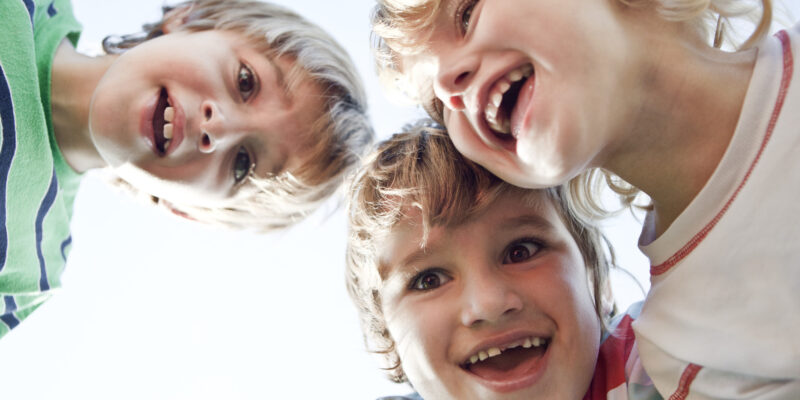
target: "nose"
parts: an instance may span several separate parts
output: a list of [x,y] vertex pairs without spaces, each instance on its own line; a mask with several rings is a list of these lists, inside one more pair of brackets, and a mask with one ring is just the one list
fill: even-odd
[[488,270],[480,274],[475,274],[471,277],[464,277],[465,283],[463,294],[463,303],[461,321],[464,326],[473,327],[488,323],[495,323],[512,314],[522,309],[523,305],[522,299],[516,292],[496,271]]
[[198,138],[197,146],[199,151],[206,154],[210,154],[216,150],[223,128],[224,118],[219,108],[214,102],[208,101],[204,101],[201,106],[202,120],[200,127],[201,132]]
[[445,106],[455,111],[462,111],[466,106],[463,96],[474,79],[480,63],[479,58],[475,55],[467,54],[463,51],[457,49],[442,54],[438,59],[438,70],[434,82],[434,92],[439,99],[443,102]]

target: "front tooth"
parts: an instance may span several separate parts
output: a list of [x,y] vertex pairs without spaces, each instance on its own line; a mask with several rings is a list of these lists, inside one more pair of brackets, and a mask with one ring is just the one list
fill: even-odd
[[518,69],[509,73],[508,77],[510,81],[514,82],[520,80],[524,74]]
[[522,345],[524,349],[525,348],[530,348],[532,345],[531,339],[530,338],[526,338]]
[[501,350],[498,348],[494,347],[489,349],[488,349],[487,353],[489,357],[493,357],[497,356],[501,354]]
[[490,121],[496,121],[496,118],[498,110],[498,106],[497,106],[493,104],[488,104],[487,107],[485,114]]
[[543,343],[539,337],[535,337],[532,342],[533,346],[538,347]]
[[164,147],[163,145],[164,151],[166,151],[168,149],[171,142],[170,138],[169,140],[168,138],[164,143]]
[[478,354],[480,362],[481,361],[483,361],[490,357],[488,355],[485,351],[480,351]]
[[174,130],[173,124],[169,123],[168,123],[164,125],[163,130],[163,134],[166,139],[172,139],[173,135],[173,128]]
[[164,118],[166,122],[172,122],[174,118],[175,112],[174,108],[172,107],[166,107],[164,111]]
[[479,359],[479,357],[478,355],[474,355],[470,357],[470,362],[471,364],[475,364]]
[[503,94],[501,93],[496,93],[498,92],[494,93],[493,93],[491,97],[491,104],[497,107],[499,107],[501,103],[503,98]]
[[511,85],[508,81],[504,80],[502,80],[499,85],[499,89],[504,93],[509,90]]

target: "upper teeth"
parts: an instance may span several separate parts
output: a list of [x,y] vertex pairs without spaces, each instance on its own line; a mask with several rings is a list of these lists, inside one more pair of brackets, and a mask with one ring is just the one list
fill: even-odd
[[485,112],[485,118],[490,128],[498,133],[511,134],[509,115],[498,114],[504,95],[510,88],[513,83],[529,77],[533,74],[533,68],[531,64],[526,64],[511,71],[501,78],[498,81],[491,89],[489,93],[489,102],[486,107]]
[[174,108],[169,106],[164,109],[164,119],[166,123],[163,128],[163,134],[166,139],[172,139],[173,135],[173,126],[172,122],[174,118],[175,112]]
[[546,344],[546,339],[535,337],[527,337],[529,338],[522,339],[505,346],[502,349],[498,347],[492,347],[488,349],[480,351],[469,358],[469,363],[472,364],[500,355],[504,351],[522,346],[524,348],[539,347]]

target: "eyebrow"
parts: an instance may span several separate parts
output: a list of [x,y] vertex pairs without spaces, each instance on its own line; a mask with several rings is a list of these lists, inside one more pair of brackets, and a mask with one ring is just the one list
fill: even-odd
[[535,229],[548,232],[553,230],[554,228],[553,224],[545,218],[537,214],[528,214],[512,218],[510,218],[500,224],[498,228],[501,231],[517,229],[523,227],[531,227]]
[[[501,221],[497,226],[497,231],[510,231],[528,227],[547,234],[555,229],[552,223],[539,214],[542,210],[541,204],[536,203],[530,206],[533,210],[527,214],[511,217]],[[407,255],[399,263],[389,264],[381,262],[378,267],[378,271],[380,276],[383,281],[389,280],[392,276],[399,275],[404,275],[400,271],[408,270],[410,265],[414,264],[437,252],[440,246],[434,242],[433,244],[425,243],[418,249]]]

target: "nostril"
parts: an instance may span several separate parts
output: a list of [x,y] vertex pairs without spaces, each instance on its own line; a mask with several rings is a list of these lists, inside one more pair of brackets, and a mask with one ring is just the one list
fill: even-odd
[[209,148],[211,145],[211,140],[208,134],[204,132],[202,135],[201,140],[201,146],[204,148]]
[[210,106],[206,106],[204,112],[205,117],[206,121],[210,120],[212,116],[212,110]]
[[459,85],[461,84],[469,77],[470,73],[468,72],[462,72],[461,74],[456,77],[455,82],[454,80],[455,85]]

